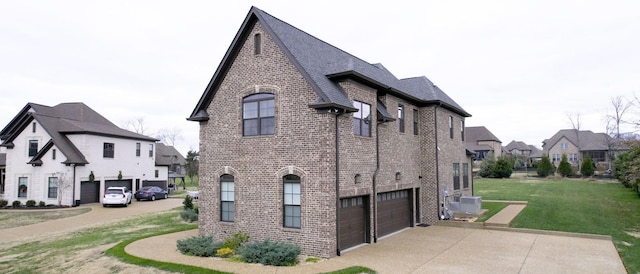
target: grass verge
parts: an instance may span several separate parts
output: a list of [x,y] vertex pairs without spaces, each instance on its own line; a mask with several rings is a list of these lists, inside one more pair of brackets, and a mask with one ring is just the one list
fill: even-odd
[[57,210],[45,209],[15,210],[11,209],[0,211],[0,229],[4,229],[23,226],[56,219],[70,217],[90,212],[91,208],[76,208],[74,209]]
[[607,235],[612,236],[615,245],[626,268],[629,273],[640,273],[640,238],[640,197],[629,189],[614,181],[595,181],[571,179],[476,179],[474,183],[475,194],[489,200],[518,200],[529,201],[528,206],[513,220],[512,227]]

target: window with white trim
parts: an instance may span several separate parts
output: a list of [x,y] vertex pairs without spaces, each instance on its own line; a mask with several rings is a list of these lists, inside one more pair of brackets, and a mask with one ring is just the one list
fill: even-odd
[[284,227],[295,228],[301,228],[301,188],[300,177],[291,174],[284,176],[283,181],[284,185],[283,189],[284,213]]
[[232,222],[235,220],[235,206],[234,202],[235,190],[234,176],[226,174],[220,177],[221,195],[221,218],[220,216],[221,221]]

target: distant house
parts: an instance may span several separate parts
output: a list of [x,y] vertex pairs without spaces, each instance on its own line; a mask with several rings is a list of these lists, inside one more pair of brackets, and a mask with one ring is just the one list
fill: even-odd
[[134,191],[143,181],[151,179],[155,168],[155,146],[156,139],[119,128],[89,107],[82,103],[64,103],[51,107],[29,102],[0,132],[0,163],[1,179],[0,198],[12,201],[19,200],[23,205],[28,200],[42,201],[48,204],[74,205],[80,203],[100,202],[105,189],[110,186],[125,186]]
[[597,165],[599,171],[608,170],[610,162],[618,153],[622,152],[626,149],[618,144],[616,140],[604,133],[595,133],[589,130],[579,131],[572,129],[564,129],[559,131],[550,138],[543,141],[543,154],[548,156],[552,162],[557,166],[561,160],[562,154],[566,155],[569,162],[574,166],[578,166],[587,154]]
[[466,139],[466,146],[469,150],[476,151],[475,160],[476,162],[484,160],[491,152],[495,157],[502,156],[502,142],[492,133],[484,126],[478,126],[474,127],[465,127]]
[[[175,186],[180,181],[184,183],[186,159],[179,153],[175,147],[165,145],[161,143],[156,143],[156,172],[155,176],[157,180],[167,182],[171,185]],[[162,188],[167,189],[166,185]]]
[[292,242],[302,247],[303,254],[322,257],[332,257],[347,249],[366,243],[374,243],[381,237],[418,224],[434,224],[441,218],[443,191],[469,197],[472,193],[471,169],[465,147],[465,118],[471,116],[451,98],[424,76],[399,80],[381,64],[370,64],[256,8],[252,7],[188,120],[200,123],[200,204],[199,227],[201,235],[212,235],[217,241],[241,230],[253,238]]
[[542,155],[541,150],[532,145],[528,145],[521,141],[517,141],[513,140],[503,148],[504,155],[512,157],[518,159],[524,163],[532,164],[540,159]]

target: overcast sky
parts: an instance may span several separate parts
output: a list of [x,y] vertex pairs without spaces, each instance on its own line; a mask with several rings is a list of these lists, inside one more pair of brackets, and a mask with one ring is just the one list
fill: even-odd
[[581,114],[581,129],[605,132],[604,116],[611,111],[611,98],[617,96],[632,97],[640,92],[640,1],[385,1],[383,5],[375,1],[39,1],[7,1],[0,1],[0,128],[4,127],[28,102],[52,106],[65,102],[83,102],[120,127],[128,120],[144,118],[145,134],[153,136],[162,129],[179,129],[183,138],[175,144],[184,155],[190,149],[198,150],[198,123],[186,121],[199,99],[252,5],[370,63],[381,63],[398,78],[426,76],[473,116],[467,119],[466,126],[485,126],[506,145],[513,139],[541,147],[541,142],[561,129],[572,127],[566,114]]

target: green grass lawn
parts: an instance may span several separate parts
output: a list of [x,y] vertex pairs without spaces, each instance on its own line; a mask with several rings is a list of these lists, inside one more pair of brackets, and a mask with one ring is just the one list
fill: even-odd
[[483,202],[482,205],[482,209],[487,209],[487,212],[481,216],[475,221],[477,222],[483,222],[487,220],[504,208],[508,205],[507,203],[497,202]]
[[512,227],[584,233],[607,235],[611,235],[622,259],[629,273],[640,273],[640,197],[629,189],[614,181],[594,181],[570,179],[533,179],[520,178],[516,179],[474,179],[474,194],[480,196],[485,200],[516,200],[529,201],[528,205],[512,223]]

